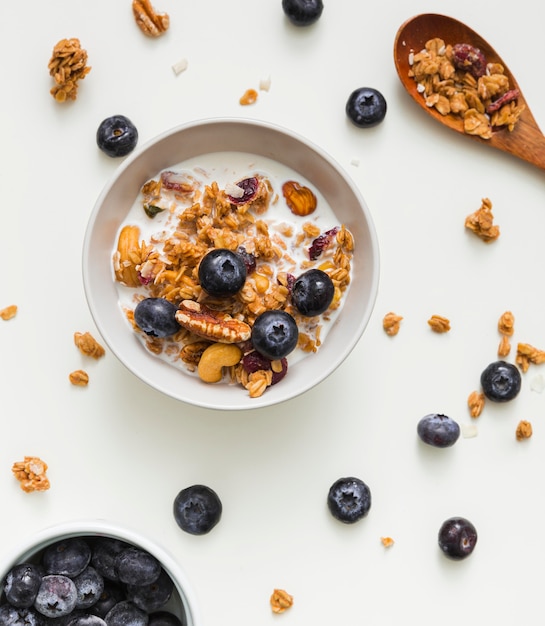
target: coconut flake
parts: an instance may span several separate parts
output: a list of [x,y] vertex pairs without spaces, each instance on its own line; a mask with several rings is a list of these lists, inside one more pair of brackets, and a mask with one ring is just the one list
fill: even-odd
[[225,187],[225,190],[226,194],[234,198],[239,198],[243,197],[244,193],[244,189],[241,187],[235,184],[231,183],[227,183]]
[[260,80],[259,85],[259,90],[264,91],[268,92],[270,88],[271,84],[271,80],[270,76],[266,79],[264,79]]
[[542,393],[545,389],[545,377],[541,374],[536,374],[530,382],[530,389],[538,393]]
[[178,75],[186,70],[188,66],[188,59],[184,58],[178,61],[172,65],[172,69],[175,75]]
[[477,425],[474,423],[465,423],[461,425],[461,432],[463,437],[466,438],[472,438],[476,437],[478,433],[477,429]]

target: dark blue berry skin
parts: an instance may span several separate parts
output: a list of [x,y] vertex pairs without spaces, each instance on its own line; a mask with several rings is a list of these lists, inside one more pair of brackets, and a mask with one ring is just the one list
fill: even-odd
[[135,322],[142,331],[148,335],[154,337],[163,338],[171,336],[180,330],[180,326],[177,321],[175,315],[178,307],[164,298],[145,298],[136,305],[134,312],[134,318]]
[[346,114],[352,123],[360,128],[367,128],[375,126],[382,122],[385,117],[387,110],[387,104],[383,95],[377,89],[366,87],[355,89],[350,95],[346,104]]
[[158,578],[152,583],[148,585],[127,585],[126,589],[127,599],[132,602],[139,608],[145,611],[149,614],[160,609],[167,603],[171,596],[174,589],[174,583],[168,574],[163,569]]
[[442,524],[438,534],[438,544],[443,553],[449,558],[455,560],[461,560],[469,556],[473,551],[477,542],[478,537],[477,532],[473,524],[468,520],[462,517],[453,517],[448,519]]
[[120,582],[127,584],[138,585],[148,585],[156,581],[161,572],[161,566],[159,561],[152,555],[148,552],[135,547],[129,547],[119,554],[116,558],[115,564]]
[[163,610],[154,612],[149,615],[149,621],[148,626],[184,626],[180,618],[172,613],[168,611]]
[[90,613],[80,613],[78,612],[71,615],[67,620],[65,626],[106,626],[106,623],[104,619],[94,614]]
[[89,608],[89,612],[99,617],[104,618],[111,608],[116,604],[124,599],[125,599],[125,592],[118,584],[105,579],[103,591],[95,603]]
[[47,620],[33,608],[30,607],[20,608],[15,607],[9,604],[3,604],[0,608],[0,626],[45,626]]
[[418,435],[423,442],[431,446],[439,448],[445,448],[454,445],[460,436],[460,428],[457,422],[451,418],[442,414],[434,413],[427,415],[420,419],[417,426],[417,431]]
[[480,381],[484,395],[490,400],[496,402],[506,402],[511,400],[517,396],[521,388],[521,375],[518,369],[515,365],[500,360],[489,364],[482,373]]
[[74,582],[65,575],[44,575],[37,595],[34,606],[37,611],[46,617],[53,618],[61,617],[69,614],[75,609],[77,600],[77,591]]
[[115,566],[115,559],[122,551],[131,546],[128,543],[114,538],[104,537],[99,537],[94,541],[92,549],[91,563],[98,573],[108,580],[115,582],[119,580]]
[[45,548],[42,558],[42,564],[47,574],[57,574],[73,578],[81,573],[89,564],[91,557],[91,549],[87,542],[78,537],[72,537],[55,543]]
[[33,606],[36,597],[44,574],[43,568],[37,565],[29,563],[25,563],[14,566],[7,574],[3,586],[5,597],[8,603],[17,608],[28,608]]
[[132,121],[125,116],[121,115],[114,115],[103,120],[97,130],[96,137],[97,147],[110,157],[123,157],[133,151],[137,144],[138,140],[138,132]]
[[277,310],[268,310],[257,317],[252,328],[251,337],[252,344],[256,351],[271,360],[281,360],[291,353],[297,345],[299,333],[297,325],[294,318],[288,312]]
[[147,626],[149,618],[147,613],[138,608],[131,601],[122,601],[114,606],[105,617],[104,620],[108,626]]
[[228,297],[236,294],[243,286],[245,282],[247,274],[246,264],[242,256],[230,250],[221,248],[216,248],[205,255],[199,265],[198,272],[198,276],[201,287],[210,295],[216,297]]
[[203,485],[193,485],[180,491],[174,500],[173,511],[174,518],[179,527],[186,532],[195,535],[203,535],[208,533],[217,525],[221,518],[222,512],[222,504],[220,499],[215,491],[208,487]]
[[284,12],[290,21],[292,23],[297,26],[308,26],[316,22],[321,16],[323,9],[323,4],[322,0],[282,0],[282,7]]
[[337,480],[330,488],[327,499],[327,504],[330,511],[334,518],[344,523],[351,524],[357,522],[368,514],[371,506],[371,493],[369,488],[361,479],[354,477],[344,477]]
[[100,597],[104,589],[104,579],[92,566],[88,566],[84,571],[73,579],[77,592],[77,596],[76,609],[87,609],[96,603]]
[[328,309],[334,297],[334,286],[330,277],[324,271],[317,269],[310,269],[299,276],[294,282],[291,293],[292,302],[297,309],[302,315],[310,317],[320,315]]

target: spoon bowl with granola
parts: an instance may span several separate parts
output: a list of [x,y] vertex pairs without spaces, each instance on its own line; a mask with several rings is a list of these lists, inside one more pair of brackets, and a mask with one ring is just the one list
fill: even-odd
[[545,139],[514,76],[504,61],[489,43],[467,25],[453,18],[438,14],[420,14],[405,21],[396,33],[394,44],[394,61],[401,83],[417,104],[441,124],[476,141],[511,154],[545,170]]
[[136,377],[169,396],[196,406],[224,410],[243,410],[275,405],[313,388],[341,365],[356,345],[369,320],[377,294],[379,270],[378,247],[371,214],[357,187],[330,156],[306,139],[278,126],[252,120],[222,118],[188,123],[159,135],[127,158],[96,202],[85,237],[83,257],[84,286],[89,306],[98,329],[108,347]]

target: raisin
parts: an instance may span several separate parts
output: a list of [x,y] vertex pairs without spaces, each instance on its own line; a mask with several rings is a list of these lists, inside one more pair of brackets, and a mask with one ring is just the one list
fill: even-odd
[[454,66],[458,69],[468,71],[476,78],[483,76],[486,72],[487,62],[483,53],[477,48],[469,44],[463,43],[460,43],[453,45],[452,49]]

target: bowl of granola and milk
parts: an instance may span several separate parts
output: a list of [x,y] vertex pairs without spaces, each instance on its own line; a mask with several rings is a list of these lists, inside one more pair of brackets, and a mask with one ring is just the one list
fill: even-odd
[[292,131],[262,121],[220,118],[188,123],[163,133],[127,158],[101,193],[92,212],[85,236],[83,255],[84,288],[93,319],[107,346],[135,376],[168,396],[190,404],[212,409],[241,410],[274,405],[306,392],[331,374],[350,354],[368,324],[377,294],[379,271],[378,245],[371,214],[357,187],[337,163],[320,148]]

